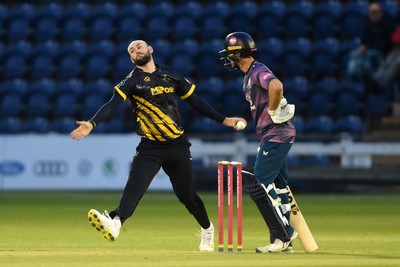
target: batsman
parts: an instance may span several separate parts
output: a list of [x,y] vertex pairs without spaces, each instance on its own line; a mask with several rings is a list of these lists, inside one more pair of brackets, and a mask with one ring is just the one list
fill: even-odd
[[218,52],[222,55],[221,61],[228,70],[234,70],[239,69],[244,73],[243,88],[245,96],[250,105],[251,114],[256,126],[256,132],[259,142],[259,149],[254,168],[254,174],[243,170],[243,180],[244,186],[259,210],[269,229],[270,245],[256,248],[256,252],[263,253],[290,252],[294,251],[291,244],[299,235],[290,224],[290,217],[291,207],[287,189],[288,183],[288,176],[287,155],[295,139],[296,131],[291,120],[295,112],[295,105],[287,103],[283,95],[283,84],[272,72],[269,68],[254,59],[254,55],[257,50],[254,42],[251,36],[244,32],[232,32],[225,38],[223,51]]

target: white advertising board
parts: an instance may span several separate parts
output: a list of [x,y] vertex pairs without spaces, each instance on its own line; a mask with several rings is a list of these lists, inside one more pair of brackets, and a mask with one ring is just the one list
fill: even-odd
[[[80,141],[74,141],[67,135],[0,135],[0,189],[39,189],[46,189],[69,190],[73,189],[108,190],[123,189],[127,180],[131,162],[140,139],[137,135],[91,135]],[[149,190],[172,190],[169,179],[161,169],[150,186]]]

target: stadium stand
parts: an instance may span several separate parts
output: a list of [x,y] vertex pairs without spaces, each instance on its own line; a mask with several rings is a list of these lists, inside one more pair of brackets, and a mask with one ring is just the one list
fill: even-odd
[[[280,1],[134,1],[96,1],[90,2],[75,0],[63,1],[42,0],[34,2],[20,1],[12,4],[0,3],[0,50],[1,88],[0,93],[2,126],[7,122],[13,130],[43,133],[47,130],[61,132],[67,128],[68,121],[60,118],[78,116],[86,119],[111,95],[113,86],[125,77],[133,67],[126,52],[126,47],[132,39],[141,38],[147,40],[153,47],[156,62],[174,68],[197,84],[197,93],[221,110],[231,114],[243,112],[248,116],[248,105],[243,96],[240,73],[228,73],[219,62],[218,51],[222,49],[223,40],[227,33],[234,31],[246,31],[253,35],[259,50],[256,58],[267,65],[284,83],[286,99],[296,104],[296,125],[300,136],[304,133],[338,133],[350,121],[357,125],[356,115],[363,122],[370,116],[384,116],[390,113],[394,95],[386,92],[365,92],[364,85],[347,79],[346,70],[349,53],[361,43],[359,37],[368,15],[368,1],[341,1],[337,0],[321,1]],[[97,129],[97,133],[124,132],[132,129],[124,124],[126,117],[125,106],[119,113],[123,118],[115,122],[109,122]],[[397,0],[380,1],[384,12],[394,20],[399,20],[400,9]],[[191,108],[183,105],[183,120],[187,123],[197,117]],[[211,133],[222,132],[218,127],[207,131],[193,125],[186,125],[192,133]],[[359,135],[367,132],[368,124],[348,131]],[[23,128],[16,125],[26,120],[30,126]],[[252,133],[247,127],[245,134]],[[206,122],[212,129],[212,123]]]

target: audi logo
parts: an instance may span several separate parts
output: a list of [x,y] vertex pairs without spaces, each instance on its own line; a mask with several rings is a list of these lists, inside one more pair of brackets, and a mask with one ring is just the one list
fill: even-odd
[[62,160],[41,160],[35,162],[33,167],[33,171],[36,176],[65,176],[68,172],[68,165],[66,161]]

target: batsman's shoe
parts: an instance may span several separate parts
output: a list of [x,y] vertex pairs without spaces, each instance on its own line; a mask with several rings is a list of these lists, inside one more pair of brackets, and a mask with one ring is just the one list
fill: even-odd
[[[255,251],[257,253],[269,253],[269,249],[270,245],[266,245],[268,246],[261,247],[257,247]],[[287,253],[294,253],[294,250],[291,242],[285,250],[282,250],[282,252]]]
[[293,231],[289,242],[284,242],[279,239],[275,239],[274,243],[270,244],[268,249],[269,253],[274,253],[281,252],[287,249],[291,243],[292,242],[298,237],[298,233],[295,231]]
[[198,233],[198,234],[201,238],[201,240],[199,248],[200,251],[214,251],[214,227],[212,223],[210,221],[210,227],[207,229],[205,229],[201,228],[201,233]]
[[121,221],[119,219],[113,220],[109,215],[107,211],[106,211],[102,214],[96,210],[95,209],[91,209],[88,213],[88,219],[92,227],[94,228],[102,234],[104,238],[108,240],[109,241],[115,241],[115,240],[118,236],[120,232],[121,225]]

